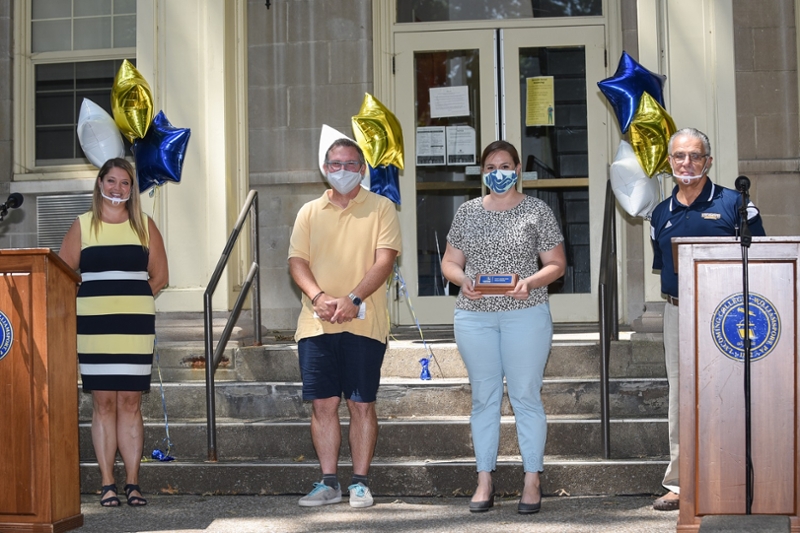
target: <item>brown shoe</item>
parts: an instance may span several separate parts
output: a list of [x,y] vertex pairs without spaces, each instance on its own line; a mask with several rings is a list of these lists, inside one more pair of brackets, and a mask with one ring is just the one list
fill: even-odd
[[679,509],[679,495],[671,491],[659,498],[654,501],[653,506],[654,510],[663,511],[673,511]]

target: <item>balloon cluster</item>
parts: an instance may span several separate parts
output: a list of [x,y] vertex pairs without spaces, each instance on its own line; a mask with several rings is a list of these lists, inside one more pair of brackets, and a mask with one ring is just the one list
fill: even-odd
[[605,95],[615,112],[622,133],[630,132],[630,143],[622,140],[610,170],[610,179],[613,191],[624,210],[633,216],[648,217],[660,199],[660,188],[656,180],[650,180],[653,176],[670,171],[668,160],[668,141],[677,128],[664,108],[663,87],[666,77],[649,71],[623,51],[615,75],[597,83],[601,91]]
[[149,84],[129,61],[124,60],[115,77],[111,92],[111,109],[113,118],[100,106],[88,99],[83,100],[78,121],[77,132],[81,147],[89,161],[99,168],[110,158],[124,157],[125,153],[122,135],[132,142],[140,193],[169,181],[180,182],[183,163],[190,135],[190,129],[173,127],[162,110],[154,117],[153,98]]
[[[403,138],[401,126],[394,114],[370,94],[366,93],[358,114],[352,117],[352,126],[356,142],[361,149],[369,166],[369,173],[365,175],[361,183],[364,188],[381,195],[400,205],[399,170],[403,170]],[[328,148],[338,139],[351,139],[330,126],[323,124],[321,132],[319,150],[319,167],[321,172],[325,175],[324,164]]]
[[399,170],[403,170],[403,138],[401,126],[395,115],[371,94],[366,93],[358,114],[352,117],[352,125],[356,141],[361,148],[370,167],[370,190],[387,198],[400,205]]

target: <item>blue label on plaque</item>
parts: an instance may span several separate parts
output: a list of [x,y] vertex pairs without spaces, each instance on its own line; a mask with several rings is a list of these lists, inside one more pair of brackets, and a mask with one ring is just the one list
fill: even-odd
[[719,350],[729,358],[738,361],[744,361],[744,345],[745,327],[748,331],[748,336],[751,341],[751,361],[757,361],[767,356],[777,344],[781,333],[781,319],[773,304],[763,296],[752,292],[749,298],[749,319],[745,320],[743,307],[744,299],[742,293],[732,295],[720,303],[712,315],[711,328],[714,341]]
[[480,284],[512,284],[512,275],[480,275],[478,282]]
[[8,354],[13,343],[13,329],[7,316],[0,310],[0,361]]

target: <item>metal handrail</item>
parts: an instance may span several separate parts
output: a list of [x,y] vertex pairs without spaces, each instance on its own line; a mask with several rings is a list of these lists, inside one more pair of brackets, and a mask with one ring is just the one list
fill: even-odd
[[[260,282],[259,270],[258,197],[257,191],[251,190],[240,213],[204,294],[204,324],[206,375],[207,437],[208,447],[208,461],[217,462],[215,404],[215,388],[214,375],[240,313],[248,292],[252,285],[252,309],[254,333],[254,346],[262,345],[261,328]],[[251,214],[251,247],[253,259],[250,269],[214,351],[213,344],[212,297],[248,214]]]
[[617,284],[616,202],[609,180],[606,190],[601,251],[601,258],[599,282],[599,318],[601,361],[600,375],[601,397],[601,422],[603,438],[603,455],[605,459],[609,459],[611,454],[610,445],[609,374],[609,365],[611,350],[611,341],[619,340]]

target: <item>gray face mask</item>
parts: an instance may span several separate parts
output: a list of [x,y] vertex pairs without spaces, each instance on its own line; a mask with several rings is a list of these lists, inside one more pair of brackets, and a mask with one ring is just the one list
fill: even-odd
[[327,180],[334,189],[341,194],[346,195],[358,186],[363,177],[361,173],[342,169],[335,172],[329,172],[327,175]]

